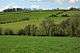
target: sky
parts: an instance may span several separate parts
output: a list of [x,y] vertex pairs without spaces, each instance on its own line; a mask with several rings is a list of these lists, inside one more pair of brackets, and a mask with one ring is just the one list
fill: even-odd
[[0,11],[1,11],[8,8],[29,8],[34,9],[32,8],[41,9],[57,9],[55,8],[67,9],[71,7],[80,8],[80,0],[0,0]]

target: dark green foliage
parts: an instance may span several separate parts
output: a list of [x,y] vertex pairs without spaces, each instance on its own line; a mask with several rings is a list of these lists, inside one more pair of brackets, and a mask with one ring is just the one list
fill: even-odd
[[25,35],[25,33],[23,29],[22,29],[17,32],[19,36],[20,35]]
[[32,36],[38,35],[36,34],[37,30],[38,27],[34,26],[36,25],[32,25],[31,28],[31,35],[34,35]]
[[25,28],[20,30],[18,33],[20,35],[30,35],[35,36],[37,31],[37,27],[34,25],[28,25],[26,26],[25,27]]
[[62,23],[62,27],[65,31],[65,33],[69,35],[76,36],[80,35],[79,31],[80,33],[80,17],[72,17],[74,18],[70,18],[68,19]]
[[74,8],[72,7],[68,10],[79,11],[80,9],[78,8]]
[[54,29],[54,24],[55,26],[54,21],[52,18],[53,17],[48,17],[50,18],[47,18],[43,21],[41,25],[42,25],[42,28],[46,36],[47,35],[51,35],[49,36],[53,35]]
[[7,28],[4,32],[5,35],[14,35],[14,32],[12,30],[8,29]]
[[24,33],[27,35],[31,35],[31,28],[30,30],[31,26],[32,25],[27,25],[24,29]]
[[80,24],[79,20],[80,22],[80,17],[76,17],[70,18],[62,22],[62,24],[55,24],[54,21],[51,20],[49,16],[49,19],[44,20],[42,24],[43,30],[45,35],[49,35],[53,36],[51,35],[58,36],[70,36],[68,35],[75,36],[79,36],[80,34]]
[[55,13],[53,16],[54,17],[58,17]]
[[58,11],[56,15],[62,14],[64,12],[62,11],[59,12]]
[[48,17],[59,17],[55,14],[53,14]]
[[0,35],[2,35],[2,28],[0,28]]
[[6,9],[2,11],[4,12],[20,12],[25,10],[21,8],[10,8],[12,9]]

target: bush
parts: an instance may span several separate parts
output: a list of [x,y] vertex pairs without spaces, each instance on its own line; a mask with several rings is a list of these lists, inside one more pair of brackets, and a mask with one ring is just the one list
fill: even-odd
[[9,29],[6,29],[4,32],[5,35],[14,35],[13,31]]
[[25,35],[24,30],[22,29],[18,31],[18,35]]
[[70,18],[65,21],[62,22],[62,27],[65,31],[65,32],[67,35],[76,36],[80,35],[80,17],[72,17],[74,18]]
[[60,16],[65,17],[69,17],[69,15],[67,14],[63,14]]
[[0,35],[2,35],[2,28],[0,28]]
[[37,28],[35,25],[28,25],[24,27],[24,29],[19,30],[18,34],[21,35],[30,35],[35,36],[37,33],[36,34]]
[[53,19],[49,17],[50,18],[46,18],[45,21],[44,19],[41,25],[43,30],[44,35],[48,35],[47,36],[49,35],[52,36],[54,31],[54,26],[55,24]]

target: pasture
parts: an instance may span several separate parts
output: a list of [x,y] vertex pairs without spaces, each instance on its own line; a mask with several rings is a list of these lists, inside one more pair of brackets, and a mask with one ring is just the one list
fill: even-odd
[[[73,19],[71,18],[76,17],[74,18],[79,17],[80,17],[80,11],[45,11],[41,12],[0,12],[0,30],[1,28],[0,33],[1,31],[0,35],[1,33],[0,40],[0,53],[80,53],[80,38],[78,37],[71,37],[72,35],[70,36],[69,34],[68,37],[55,37],[53,34],[51,38],[51,36],[44,36],[46,37],[42,36],[44,37],[40,36],[35,36],[27,35],[28,34],[32,33],[34,35],[34,34],[38,34],[39,33],[39,34],[43,33],[45,34],[41,29],[43,28],[39,29],[41,30],[40,33],[38,31],[35,26],[41,27],[41,25],[42,21],[46,19],[52,17],[50,18],[54,19],[54,23],[59,24],[60,24],[64,21],[65,21],[69,18]],[[18,35],[19,34],[17,32],[22,29],[24,28],[24,30],[19,33],[26,32],[24,33],[25,35]],[[31,31],[27,29],[30,29],[30,27],[27,27],[25,28],[26,25],[32,25],[31,28],[32,26],[31,30],[32,29]],[[60,25],[55,25],[54,27],[57,29],[58,27]],[[12,31],[16,33],[17,33],[17,35],[15,35],[12,33]],[[79,29],[80,25],[76,25],[78,26],[77,29],[78,27]],[[66,30],[70,30],[70,29],[72,30],[70,27],[69,29]],[[64,31],[58,31],[58,32],[62,32]],[[74,23],[78,23],[78,24],[80,23],[76,22]],[[10,28],[11,30],[10,32],[9,30]],[[59,28],[60,30],[62,29],[60,28]],[[28,30],[29,32],[29,33],[27,32]],[[69,31],[70,34],[71,31]],[[75,33],[73,31],[71,32]],[[10,35],[11,33],[13,34],[11,35]],[[62,34],[58,33],[61,35],[62,35]],[[50,22],[45,22],[48,23]],[[74,26],[73,28],[75,29]],[[37,32],[35,33],[36,30]],[[52,21],[51,23],[53,23]],[[52,26],[51,24],[50,26]],[[55,27],[57,26],[57,28]],[[53,29],[52,27],[51,29]],[[6,30],[7,28],[8,30]],[[55,32],[55,30],[53,31]],[[56,29],[56,33],[57,31]],[[79,31],[78,29],[77,31]],[[3,33],[4,31],[4,35]],[[64,34],[66,33],[62,33]],[[78,36],[77,34],[76,36]],[[70,21],[71,23],[71,20]]]
[[44,37],[40,37],[34,36],[36,37],[30,36],[9,36],[3,35],[5,36],[0,36],[0,53],[80,53],[80,38],[76,37],[46,37],[48,36]]

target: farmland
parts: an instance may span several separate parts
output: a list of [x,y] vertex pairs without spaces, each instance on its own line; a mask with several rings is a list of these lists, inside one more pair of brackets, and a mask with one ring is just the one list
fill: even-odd
[[[80,11],[73,11],[75,10],[69,11],[56,11],[50,10],[52,11],[45,11],[35,12],[37,11],[31,12],[0,12],[0,53],[79,53],[80,51],[79,52],[80,48],[80,22],[79,23],[80,19]],[[58,36],[60,37],[55,37]]]
[[0,53],[80,53],[80,0],[0,0]]
[[30,36],[9,36],[3,35],[5,36],[0,36],[0,53],[79,53],[80,51],[80,38],[76,37],[46,37],[48,36],[44,37],[40,37],[34,36],[36,37]]
[[[69,11],[65,12],[61,11],[50,11],[46,12],[47,11],[43,12],[8,12],[4,13],[6,12],[2,13],[4,12],[0,13],[0,23],[3,23],[1,24],[0,25],[0,27],[4,29],[8,29],[6,28],[11,29],[14,31],[17,31],[21,29],[22,28],[23,28],[28,24],[34,24],[38,26],[39,26],[44,19],[49,16],[53,14],[56,14],[60,12],[64,12],[60,14],[56,17],[53,17],[54,21],[57,23],[59,23],[65,20],[70,17],[76,17],[78,15],[79,17],[80,12],[78,11]],[[67,14],[70,16],[68,17],[61,17],[62,14]],[[9,22],[10,22],[10,23],[9,24]],[[15,29],[14,30],[14,28],[15,28]]]

